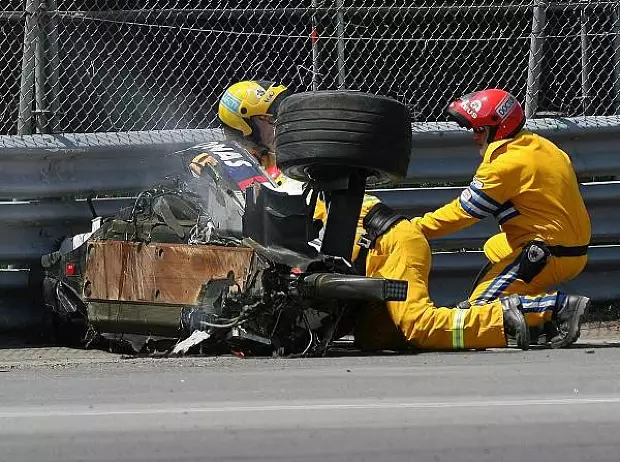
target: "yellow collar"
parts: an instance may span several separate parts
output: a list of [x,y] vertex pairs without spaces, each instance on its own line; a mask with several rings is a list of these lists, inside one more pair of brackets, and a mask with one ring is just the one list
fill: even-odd
[[492,156],[495,151],[501,147],[514,140],[522,136],[527,135],[532,133],[523,130],[517,134],[514,138],[503,139],[501,140],[495,141],[489,144],[484,154],[483,158],[483,162],[490,162]]

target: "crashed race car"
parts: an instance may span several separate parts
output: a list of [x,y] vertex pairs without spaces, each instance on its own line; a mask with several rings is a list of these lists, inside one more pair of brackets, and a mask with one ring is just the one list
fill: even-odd
[[[358,304],[406,299],[407,281],[372,278],[357,274],[349,261],[365,186],[399,181],[406,175],[411,147],[411,123],[408,109],[396,100],[358,92],[338,91],[296,94],[286,99],[281,107],[276,128],[278,164],[286,176],[305,183],[299,194],[282,193],[249,152],[227,141],[204,144],[173,154],[183,161],[201,154],[211,157],[210,174],[194,179],[189,174],[139,193],[133,205],[108,218],[95,218],[92,232],[66,239],[58,250],[41,258],[44,269],[43,291],[56,336],[60,341],[87,347],[132,339],[133,351],[216,354],[238,352],[245,355],[324,356],[335,340],[348,332]],[[320,194],[329,210],[325,224],[313,220],[314,207]],[[233,167],[243,164],[249,173],[240,179]],[[236,155],[234,163],[225,161]]]

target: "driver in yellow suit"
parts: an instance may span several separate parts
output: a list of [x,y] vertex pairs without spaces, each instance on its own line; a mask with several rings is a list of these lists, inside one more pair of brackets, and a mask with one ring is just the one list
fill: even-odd
[[[499,347],[506,346],[507,333],[514,336],[519,347],[526,349],[529,345],[529,331],[522,311],[525,305],[554,312],[563,328],[552,346],[564,346],[575,340],[579,318],[574,315],[576,305],[583,299],[556,293],[552,307],[550,299],[505,297],[484,305],[466,310],[436,307],[430,299],[428,292],[428,279],[431,263],[431,253],[427,240],[415,224],[394,214],[374,196],[366,195],[362,207],[357,234],[358,239],[373,232],[375,222],[383,223],[365,251],[365,263],[362,271],[368,276],[408,280],[409,285],[407,300],[365,307],[356,322],[355,335],[357,344],[364,349],[398,348],[410,345],[420,348],[445,350]],[[229,105],[220,103],[218,113],[221,121],[227,126],[239,131],[246,138],[254,132],[255,140],[269,151],[259,159],[265,166],[272,167],[271,174],[285,190],[296,189],[296,182],[283,176],[273,164],[274,139],[273,134],[273,119],[275,115],[264,99],[256,103],[256,95],[277,88],[286,88],[273,84],[267,86],[257,82],[248,81],[235,84],[226,91],[222,99],[226,100],[228,93],[241,102],[232,111]],[[315,213],[315,219],[326,220],[327,205],[318,201]],[[355,244],[351,260],[360,263],[360,246]],[[192,169],[198,176],[201,172],[199,163],[194,162]],[[271,119],[271,128],[262,125]],[[384,227],[386,219],[389,225]]]

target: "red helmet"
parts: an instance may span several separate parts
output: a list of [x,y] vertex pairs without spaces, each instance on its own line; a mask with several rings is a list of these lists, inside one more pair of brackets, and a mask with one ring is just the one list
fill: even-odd
[[503,90],[497,89],[486,89],[463,96],[450,103],[447,109],[448,115],[464,128],[476,130],[489,127],[488,143],[514,137],[523,127],[525,123],[525,115],[522,107],[515,97]]

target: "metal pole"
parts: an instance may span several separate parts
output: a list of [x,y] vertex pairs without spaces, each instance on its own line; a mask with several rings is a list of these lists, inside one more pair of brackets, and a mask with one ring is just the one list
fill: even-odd
[[47,37],[46,48],[48,65],[46,74],[47,80],[46,88],[48,116],[47,120],[50,133],[59,133],[59,113],[60,109],[59,96],[59,82],[60,60],[59,56],[58,29],[59,20],[57,14],[57,0],[47,0],[48,22],[46,27]]
[[36,133],[49,133],[47,123],[46,90],[45,86],[46,82],[46,42],[45,19],[47,14],[45,0],[39,6],[40,8],[37,17],[37,38],[35,46],[35,80],[34,84],[35,92],[35,109],[34,113],[35,129]]
[[344,32],[345,30],[344,21],[343,0],[336,0],[337,14],[337,57],[338,79],[338,88],[341,89],[345,88],[345,78],[346,74],[345,69],[345,49]]
[[32,109],[34,94],[34,87],[35,49],[38,32],[38,19],[37,19],[39,4],[39,0],[26,0],[26,8],[25,6],[26,18],[24,32],[24,40],[20,89],[19,110],[18,116],[17,131],[18,135],[32,134]]
[[[311,41],[312,45],[312,90],[317,91],[319,87],[319,51],[318,47],[319,33],[317,23],[316,12],[313,11],[311,23],[312,23]],[[313,10],[314,10],[318,7],[317,0],[312,0],[311,5]]]
[[540,89],[540,82],[543,57],[543,50],[545,39],[542,35],[546,24],[546,8],[544,2],[540,2],[533,10],[532,30],[531,34],[530,45],[528,69],[525,110],[527,118],[531,118],[536,114],[538,107],[538,100]]
[[583,115],[586,116],[590,112],[591,104],[590,98],[591,92],[591,83],[589,79],[589,72],[590,64],[589,66],[590,57],[589,40],[587,35],[589,27],[588,14],[585,8],[580,11],[581,32],[580,30],[581,40],[581,71],[582,99]]
[[613,41],[613,62],[615,81],[614,80],[615,96],[615,114],[620,116],[620,7],[616,7],[614,10],[614,25],[613,30],[614,34]]
[[55,132],[57,123],[52,121],[56,119],[54,115],[58,112],[58,65],[59,67],[57,21],[55,17],[50,16],[50,10],[55,13],[56,7],[56,0],[45,0],[40,5],[38,17],[38,37],[35,49],[35,112],[37,132],[49,134]]

